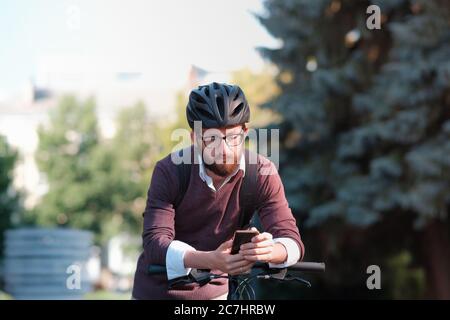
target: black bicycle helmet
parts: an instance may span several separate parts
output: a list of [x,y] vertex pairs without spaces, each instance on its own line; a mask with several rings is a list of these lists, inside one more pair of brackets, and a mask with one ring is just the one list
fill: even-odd
[[239,86],[235,85],[231,85],[213,82],[207,85],[203,85],[191,91],[186,110],[187,119],[190,127],[194,128],[194,121],[201,121],[204,128],[215,128],[224,127],[242,124],[249,122],[250,116],[250,108],[243,92]]

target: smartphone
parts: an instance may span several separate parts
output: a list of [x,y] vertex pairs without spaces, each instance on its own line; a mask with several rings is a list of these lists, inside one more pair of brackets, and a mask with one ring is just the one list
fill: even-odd
[[246,243],[251,242],[251,239],[260,233],[256,230],[237,230],[236,232],[235,230],[234,238],[231,251],[231,254],[236,254],[240,251],[240,246]]

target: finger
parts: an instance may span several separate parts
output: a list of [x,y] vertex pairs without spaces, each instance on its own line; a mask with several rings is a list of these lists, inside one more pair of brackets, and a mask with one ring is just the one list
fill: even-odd
[[272,239],[272,235],[269,233],[266,232],[262,233],[253,237],[252,240],[253,243]]
[[253,262],[247,262],[245,265],[231,268],[229,270],[229,274],[233,275],[247,273],[251,272],[251,269],[254,264]]
[[272,247],[274,244],[273,240],[269,239],[271,240],[265,240],[260,242],[254,243],[248,243],[241,245],[240,250],[245,250],[257,248]]
[[236,268],[244,266],[247,264],[248,264],[248,260],[246,260],[243,256],[242,259],[237,261],[232,261],[227,263],[229,269],[230,268]]
[[254,262],[247,261],[248,263],[244,266],[242,267],[244,271],[251,271],[252,267],[254,266]]
[[271,257],[271,254],[264,254],[262,255],[249,255],[245,256],[245,259],[249,261],[256,262],[258,261],[263,262],[270,261]]
[[241,270],[240,268],[240,273],[243,274],[247,274],[251,273],[251,270],[254,263],[252,263],[248,264],[247,266],[244,266]]
[[227,263],[234,263],[239,261],[243,261],[244,259],[244,257],[239,253],[232,255],[230,254],[227,258]]
[[228,240],[222,243],[219,247],[219,249],[225,250],[226,249],[231,248],[233,240],[234,239],[229,239],[231,240]]
[[252,263],[245,259],[244,259],[241,261],[235,262],[228,265],[228,269],[237,269],[241,268],[246,267],[250,264]]
[[260,255],[272,253],[273,249],[272,247],[264,247],[262,248],[257,248],[245,250],[241,250],[239,253],[245,258],[249,255]]

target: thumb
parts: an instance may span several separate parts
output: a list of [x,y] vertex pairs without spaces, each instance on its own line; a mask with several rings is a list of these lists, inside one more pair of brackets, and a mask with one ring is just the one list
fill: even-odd
[[218,248],[218,250],[225,250],[231,248],[233,240],[234,239],[230,239],[226,241],[221,244]]

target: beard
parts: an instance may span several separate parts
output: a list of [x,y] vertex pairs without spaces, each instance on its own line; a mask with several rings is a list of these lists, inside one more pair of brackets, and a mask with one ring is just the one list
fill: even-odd
[[225,159],[223,159],[222,163],[215,163],[209,164],[204,161],[204,158],[203,160],[205,168],[206,168],[211,171],[215,174],[221,177],[226,177],[230,175],[236,171],[240,164],[238,163],[237,158],[237,154],[232,157],[234,158],[232,162]]

